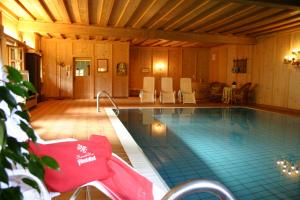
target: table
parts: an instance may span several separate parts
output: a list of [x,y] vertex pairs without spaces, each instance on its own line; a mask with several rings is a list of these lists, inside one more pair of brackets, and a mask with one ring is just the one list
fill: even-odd
[[233,88],[231,87],[224,87],[223,91],[222,102],[225,103],[230,104],[232,101],[232,94]]

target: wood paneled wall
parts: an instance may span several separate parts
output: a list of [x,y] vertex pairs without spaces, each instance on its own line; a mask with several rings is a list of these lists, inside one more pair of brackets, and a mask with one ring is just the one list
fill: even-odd
[[[179,90],[179,82],[181,77],[187,77],[192,78],[194,82],[207,82],[209,78],[208,79],[209,65],[208,61],[209,49],[207,48],[180,48],[146,47],[131,47],[130,50],[130,73],[129,88],[133,90],[137,90],[142,89],[143,85],[143,77],[148,76],[154,76],[156,79],[156,90],[160,92],[160,77],[165,76],[173,77],[173,82],[174,90]],[[158,70],[156,66],[157,63],[163,63],[165,67],[161,70]]]
[[[209,62],[210,65],[209,70],[209,82],[218,81],[223,82],[231,85],[234,80],[239,84],[242,84],[251,81],[251,72],[252,68],[253,58],[252,54],[254,46],[250,45],[224,45],[226,46],[215,47],[210,49]],[[232,73],[233,61],[235,59],[241,59],[243,58],[247,58],[247,73]]]
[[[116,73],[116,64],[124,61],[129,69],[129,43],[125,42],[107,42],[83,40],[43,39],[41,40],[41,49],[43,53],[43,84],[42,93],[47,97],[57,97],[72,98],[74,93],[73,79],[74,77],[74,58],[87,58],[92,60],[90,70],[91,76],[89,83],[83,84],[87,86],[81,90],[87,90],[90,98],[94,98],[97,92],[104,89],[115,97],[128,97],[128,74],[124,76],[118,76]],[[97,59],[108,59],[108,72],[102,73],[98,73],[96,67],[97,63]],[[62,61],[65,66],[58,66]]]
[[[237,81],[239,85],[246,82],[252,82],[252,84],[257,86],[254,91],[255,103],[272,106],[294,109],[300,109],[300,68],[287,64],[282,63],[285,55],[290,54],[292,49],[296,48],[300,48],[300,32],[293,32],[291,33],[283,33],[259,39],[257,45],[242,45],[238,46],[234,45],[229,45],[212,48],[209,55],[210,71],[210,81],[217,81],[226,82],[229,86],[233,81]],[[232,73],[233,60],[239,58],[248,58],[247,73]]]

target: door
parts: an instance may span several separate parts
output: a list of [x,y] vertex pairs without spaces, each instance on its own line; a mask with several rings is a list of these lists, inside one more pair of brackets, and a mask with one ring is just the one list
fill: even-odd
[[93,98],[92,92],[91,77],[91,59],[89,59],[83,58],[85,59],[79,58],[75,58],[74,63],[74,98],[77,99],[89,99]]

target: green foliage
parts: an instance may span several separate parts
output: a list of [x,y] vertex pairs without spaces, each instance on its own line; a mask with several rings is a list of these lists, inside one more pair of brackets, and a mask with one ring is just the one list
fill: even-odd
[[[40,158],[28,151],[28,142],[18,142],[14,137],[8,136],[5,122],[9,116],[6,116],[4,110],[0,108],[0,182],[7,183],[9,178],[5,170],[6,169],[12,169],[12,164],[18,164],[27,169],[34,175],[43,180],[44,178],[45,166],[55,169],[59,169],[58,163],[53,158],[46,156]],[[18,103],[13,95],[17,95],[27,99],[29,95],[28,92],[36,92],[34,87],[29,81],[24,81],[20,72],[14,68],[9,66],[4,66],[6,70],[8,82],[0,80],[3,84],[0,88],[0,102],[6,102],[10,110],[10,111],[22,118],[22,119],[19,125],[22,130],[27,134],[31,141],[35,142],[37,138],[36,137],[33,130],[29,124],[30,116],[23,103]],[[23,197],[19,187],[0,188],[0,199],[13,199],[19,200],[23,198]],[[27,178],[23,178],[22,182],[41,192],[36,182]],[[16,108],[19,110],[15,112]]]

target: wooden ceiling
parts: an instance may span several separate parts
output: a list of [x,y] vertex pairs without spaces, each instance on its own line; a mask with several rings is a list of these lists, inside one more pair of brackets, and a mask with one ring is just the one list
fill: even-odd
[[63,38],[97,40],[124,41],[128,41],[133,45],[141,46],[180,47],[209,47],[221,44],[254,44],[256,37],[276,32],[299,28],[300,24],[300,4],[299,0],[206,0],[0,0],[0,7],[1,11],[15,18],[18,22],[19,30],[23,32],[36,32],[44,37],[57,38]]

